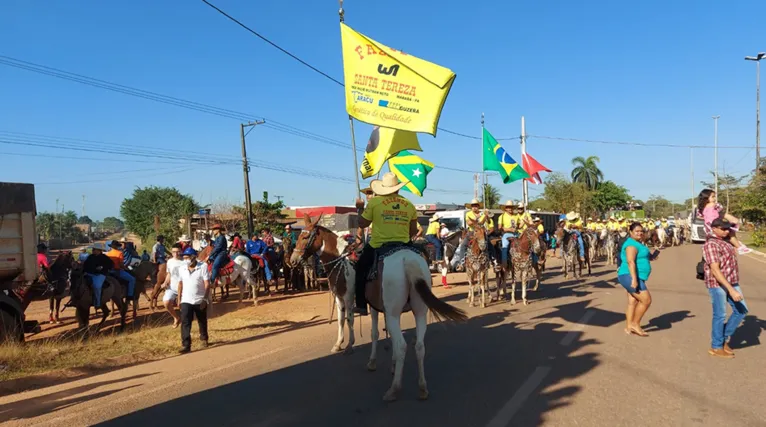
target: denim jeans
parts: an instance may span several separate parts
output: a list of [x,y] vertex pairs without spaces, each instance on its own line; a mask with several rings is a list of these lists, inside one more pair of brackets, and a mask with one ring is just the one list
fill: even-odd
[[434,235],[426,235],[426,240],[434,246],[435,252],[435,260],[440,262],[443,258],[442,247],[442,243],[440,239],[436,236]]
[[220,269],[226,266],[228,259],[227,253],[219,253],[213,262],[212,271],[210,277],[210,285],[215,287],[215,282],[219,274]]
[[501,247],[502,251],[501,256],[501,261],[503,265],[507,265],[508,260],[509,256],[510,241],[507,239],[514,237],[518,237],[518,233],[513,233],[507,232],[502,235]]
[[92,282],[94,307],[101,307],[101,298],[103,286],[106,278],[104,275],[100,274],[97,275],[88,273],[87,275],[91,278]]
[[[744,319],[748,311],[744,298],[739,302],[734,302],[723,287],[708,288],[713,310],[711,338],[711,348],[716,349],[721,349],[726,341],[733,335],[737,328]],[[728,302],[732,309],[732,313],[727,322],[726,317],[726,303]],[[733,284],[733,288],[738,292],[743,295],[739,284]]]
[[112,270],[111,272],[115,276],[122,280],[127,282],[127,295],[126,295],[128,299],[132,299],[134,295],[135,285],[136,281],[135,277],[125,270]]
[[579,245],[578,249],[579,251],[579,257],[583,258],[585,257],[584,248],[584,243],[582,235],[580,231],[576,230],[572,231],[577,235],[577,237]]

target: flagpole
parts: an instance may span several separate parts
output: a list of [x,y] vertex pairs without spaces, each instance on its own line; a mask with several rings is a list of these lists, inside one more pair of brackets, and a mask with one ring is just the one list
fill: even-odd
[[[355,198],[358,198],[361,192],[360,182],[359,177],[357,152],[356,148],[355,139],[354,125],[352,116],[349,113],[348,117],[349,119],[351,138],[353,155],[354,167],[354,174],[356,183],[357,191]],[[338,12],[339,14],[340,23],[344,22],[344,17],[343,0],[339,0],[340,7]]]
[[484,208],[487,209],[486,180],[486,173],[484,170],[483,160],[484,154],[483,149],[484,151],[484,146],[483,139],[485,124],[485,116],[482,111],[481,118],[482,132],[481,155],[481,178],[480,182],[481,188],[481,193],[484,200]]
[[[523,115],[521,118],[521,139],[520,137],[522,164],[526,153],[526,140],[525,123],[525,119]],[[526,210],[528,203],[528,180],[524,178],[522,182],[523,202],[524,207]]]

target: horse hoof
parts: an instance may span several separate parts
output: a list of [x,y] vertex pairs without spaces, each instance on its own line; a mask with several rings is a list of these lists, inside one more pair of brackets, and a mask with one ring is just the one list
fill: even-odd
[[395,390],[391,389],[385,393],[383,397],[383,401],[387,402],[391,402],[396,401],[398,397],[398,393]]
[[516,301],[512,299],[510,302],[511,305],[515,305],[516,303]]
[[354,353],[354,348],[350,346],[347,346],[343,352],[344,355],[350,355]]
[[525,300],[524,299],[523,303],[526,307],[528,304],[529,303]]
[[331,352],[334,353],[340,352],[342,350],[340,346],[337,345],[332,347]]
[[372,372],[377,370],[376,360],[370,360],[369,362],[368,360],[367,369],[368,371]]
[[421,400],[427,400],[429,396],[429,393],[427,389],[422,388],[419,390],[418,399]]

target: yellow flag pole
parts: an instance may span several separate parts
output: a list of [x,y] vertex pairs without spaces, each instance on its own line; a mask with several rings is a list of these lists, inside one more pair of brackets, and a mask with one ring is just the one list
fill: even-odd
[[[352,116],[349,113],[349,121],[351,136],[354,166],[354,173],[356,184],[357,190],[356,197],[358,197],[361,192],[360,182],[359,177],[357,152],[356,148],[355,139],[354,124]],[[343,0],[339,0],[340,7],[338,12],[339,16],[340,22],[344,22],[344,17]]]

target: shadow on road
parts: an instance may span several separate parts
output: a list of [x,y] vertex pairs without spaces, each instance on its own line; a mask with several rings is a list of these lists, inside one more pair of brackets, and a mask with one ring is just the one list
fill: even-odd
[[760,336],[762,331],[766,329],[766,321],[758,319],[755,315],[747,315],[743,322],[730,339],[730,346],[734,349],[738,349],[760,345]]
[[691,315],[689,310],[683,310],[663,314],[650,320],[647,325],[643,326],[643,329],[648,332],[667,330],[672,328],[672,324],[680,322],[686,319],[695,317],[695,315]]
[[[53,412],[77,404],[100,398],[128,389],[139,386],[139,384],[118,389],[89,394],[84,394],[91,390],[104,386],[120,382],[143,378],[151,376],[156,374],[143,374],[125,378],[121,378],[117,380],[103,381],[93,383],[41,396],[6,404],[0,406],[0,422],[36,417],[41,414]],[[83,393],[84,395],[71,398],[68,396],[75,396]]]
[[[600,364],[598,354],[582,350],[599,342],[583,339],[581,332],[564,331],[559,323],[538,323],[532,328],[513,323],[504,323],[506,314],[493,312],[475,317],[462,324],[431,324],[426,339],[426,374],[431,395],[427,402],[417,401],[417,372],[414,348],[409,344],[404,372],[402,393],[398,402],[387,404],[381,400],[391,381],[390,368],[391,352],[379,347],[377,372],[367,372],[365,368],[370,349],[369,344],[359,346],[353,355],[330,355],[183,397],[102,423],[107,426],[133,426],[151,423],[172,414],[173,423],[203,425],[297,426],[322,425],[345,426],[484,426],[514,399],[523,398],[524,403],[502,419],[513,417],[513,425],[541,425],[547,411],[570,404],[581,387],[574,385],[559,386],[561,382],[579,377]],[[581,318],[587,306],[561,306],[560,315],[566,318]],[[601,316],[610,319],[609,312],[601,311],[592,319],[598,323]],[[529,395],[513,396],[520,388],[528,390]],[[409,342],[415,333],[410,331],[405,334]],[[568,334],[567,345],[560,344]],[[531,387],[522,387],[529,379]]]
[[588,325],[604,327],[609,327],[625,320],[625,314],[618,313],[598,308],[598,305],[590,305],[592,300],[588,300],[582,301],[556,306],[553,311],[533,318],[534,319],[545,319],[560,318],[571,323],[580,324],[585,321],[585,312],[589,311],[593,313],[587,321]]

